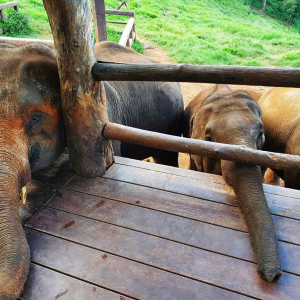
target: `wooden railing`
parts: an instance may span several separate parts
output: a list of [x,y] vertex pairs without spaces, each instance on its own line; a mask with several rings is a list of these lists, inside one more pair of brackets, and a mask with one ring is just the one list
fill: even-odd
[[2,20],[4,19],[4,15],[3,10],[9,8],[13,7],[15,9],[13,10],[18,10],[18,2],[16,1],[11,1],[13,2],[9,2],[2,4],[0,4],[0,19]]
[[105,14],[116,15],[129,16],[129,18],[128,22],[107,21],[106,20],[107,23],[122,24],[126,24],[125,28],[119,41],[119,45],[125,46],[131,48],[134,41],[136,37],[135,27],[134,20],[134,12],[132,11],[109,10],[108,10],[105,10]]
[[190,82],[209,83],[228,84],[247,85],[270,86],[293,87],[300,87],[300,68],[281,68],[259,67],[237,66],[192,65],[186,64],[143,64],[104,62],[99,62],[94,65],[92,72],[95,80],[102,81],[106,80],[123,81],[154,81],[177,82]]
[[[300,87],[300,68],[274,68],[231,66],[205,66],[174,64],[129,64],[106,62],[98,62],[93,67],[92,72],[94,79],[98,81],[112,80],[133,81],[205,82],[210,83],[242,84],[245,85]],[[300,171],[300,157],[251,149],[246,147],[216,143],[171,136],[164,134],[156,133],[120,125],[108,122],[106,125],[103,134],[105,138],[157,148],[171,151],[202,155],[220,159],[230,160],[242,163],[259,165],[276,169]],[[19,46],[24,45],[36,40],[9,38],[1,37],[0,41],[9,42]],[[36,41],[53,47],[53,41],[38,40]]]
[[240,163],[258,165],[281,170],[298,171],[300,170],[300,156],[296,155],[292,155],[256,150],[243,146],[224,144],[174,136],[155,132],[148,131],[131,127],[108,122],[105,126],[103,133],[104,137],[108,139],[140,145],[169,151],[187,153],[197,155],[201,155],[217,159],[221,159],[233,161]]

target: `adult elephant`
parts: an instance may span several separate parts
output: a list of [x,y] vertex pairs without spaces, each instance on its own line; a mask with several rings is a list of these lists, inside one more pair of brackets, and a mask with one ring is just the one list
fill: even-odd
[[[268,151],[277,152],[288,154],[296,155],[300,154],[300,95],[300,89],[296,88],[271,88],[263,94],[258,103],[262,111],[262,118],[266,135],[266,139],[264,149]],[[274,170],[284,181],[285,187],[297,189],[300,189],[300,174],[292,171],[284,171]]]
[[[21,189],[30,179],[31,172],[47,167],[60,155],[65,147],[65,133],[60,98],[60,85],[55,54],[50,48],[42,45],[34,44],[18,48],[3,44],[0,50],[0,218],[0,299],[16,299],[20,293],[25,282],[29,266],[29,249],[18,214],[19,197]],[[183,102],[178,84],[164,83],[105,82],[109,118],[111,121],[148,130],[156,131],[171,134],[181,134],[180,125],[183,112]],[[115,152],[119,155],[137,158],[144,158],[151,155],[159,161],[173,165],[177,165],[177,155],[142,147],[116,143],[114,146]],[[115,56],[133,62],[149,62],[149,60],[131,50],[110,42],[96,46],[97,58],[103,60],[113,60]]]
[[[184,126],[184,136],[192,138],[202,140],[228,144],[241,145],[256,149],[261,149],[264,143],[264,134],[260,108],[249,94],[242,92],[233,92],[227,85],[217,85],[200,93],[190,102],[185,111]],[[190,160],[190,168],[196,170],[221,175],[225,178],[226,182],[233,187],[242,210],[248,227],[249,233],[258,262],[258,272],[261,277],[268,281],[275,281],[279,279],[281,275],[281,271],[277,240],[275,230],[262,187],[261,171],[259,166],[247,165],[224,160],[220,160],[201,156],[191,155]]]

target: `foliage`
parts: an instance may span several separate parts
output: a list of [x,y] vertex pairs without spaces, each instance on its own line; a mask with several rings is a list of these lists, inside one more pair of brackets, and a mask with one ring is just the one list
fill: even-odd
[[[268,15],[276,19],[281,20],[285,22],[290,25],[291,25],[295,24],[298,29],[300,30],[300,0],[268,0],[265,12]],[[262,7],[262,1],[260,0],[250,0],[252,1],[248,1],[251,5],[259,9],[263,8]]]
[[[300,49],[299,31],[293,27],[289,28],[282,23],[253,10],[250,5],[245,5],[246,0],[163,0],[127,0],[128,8],[135,11],[136,30],[139,37],[146,39],[148,43],[158,46],[165,50],[174,62],[180,63],[203,64],[265,66],[300,67],[300,62],[297,49]],[[33,29],[27,37],[44,38],[52,38],[47,16],[43,6],[43,0],[18,0],[20,10],[30,17],[30,24]],[[112,24],[107,24],[109,38],[118,41],[120,37],[120,31],[124,30],[124,25]],[[106,9],[115,9],[122,0],[105,0]],[[108,15],[107,19],[122,21],[128,20],[127,16],[112,16]],[[271,9],[272,3],[280,0],[267,0],[266,10]],[[261,6],[262,0],[257,0],[257,4]],[[0,0],[1,4],[8,0]]]
[[[162,48],[170,55],[173,62],[181,63],[231,65],[274,66],[296,66],[300,67],[300,62],[294,55],[285,56],[290,53],[294,53],[295,49],[299,49],[300,41],[298,32],[293,28],[289,28],[280,22],[266,17],[259,12],[252,10],[250,6],[244,5],[246,0],[195,0],[191,1],[181,0],[166,0],[162,1],[146,0],[128,0],[127,3],[130,9],[135,11],[136,26],[138,34],[152,43]],[[106,8],[115,8],[120,0],[106,0]],[[263,1],[259,0],[260,6]]]
[[3,35],[14,36],[26,35],[30,33],[31,29],[29,25],[29,21],[28,17],[24,14],[18,11],[16,11],[12,9],[8,9],[6,10],[5,11],[5,17],[4,19],[0,21],[0,27],[3,31]]

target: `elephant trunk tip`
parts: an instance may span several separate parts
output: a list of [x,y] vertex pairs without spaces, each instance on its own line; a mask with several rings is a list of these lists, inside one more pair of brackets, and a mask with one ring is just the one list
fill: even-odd
[[281,277],[282,275],[282,271],[280,267],[275,268],[270,270],[266,270],[259,267],[257,271],[261,278],[269,282],[274,282],[278,281]]

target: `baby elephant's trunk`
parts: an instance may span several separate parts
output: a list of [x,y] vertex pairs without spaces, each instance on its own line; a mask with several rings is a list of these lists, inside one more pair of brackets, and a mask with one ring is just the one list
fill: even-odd
[[261,180],[261,172],[259,167],[235,163],[234,162],[222,161],[222,165],[223,175],[227,182],[233,187],[237,197],[247,225],[249,233],[258,262],[258,274],[264,279],[271,282],[276,281],[280,278],[282,274],[281,270],[277,239],[273,221],[265,198]]

